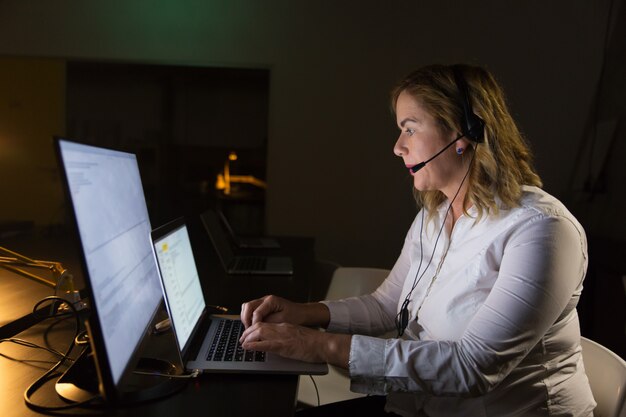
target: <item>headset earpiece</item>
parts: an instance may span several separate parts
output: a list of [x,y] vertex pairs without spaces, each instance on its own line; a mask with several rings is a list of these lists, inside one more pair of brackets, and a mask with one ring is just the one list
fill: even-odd
[[452,66],[456,84],[460,94],[460,102],[463,112],[463,118],[461,121],[462,133],[469,139],[477,143],[482,143],[484,140],[484,121],[473,112],[470,100],[468,86],[462,73],[462,68],[458,65]]

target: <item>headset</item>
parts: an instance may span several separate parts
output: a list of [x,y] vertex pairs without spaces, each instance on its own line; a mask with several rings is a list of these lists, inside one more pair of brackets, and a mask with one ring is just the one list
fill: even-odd
[[[438,156],[446,149],[462,137],[465,137],[476,144],[484,142],[484,132],[485,124],[483,120],[477,115],[473,111],[469,95],[469,89],[463,73],[461,65],[456,64],[451,67],[459,94],[459,104],[462,110],[461,131],[457,137],[445,147],[429,159],[415,166],[411,170],[415,173],[429,162]],[[396,317],[396,326],[399,338],[403,335],[409,321],[409,314],[408,307],[413,291],[421,280],[433,259],[440,236],[445,225],[444,221],[438,233],[432,253],[429,261],[421,275],[420,272],[423,258],[423,250],[420,254],[420,262],[411,289],[406,296]],[[446,218],[451,208],[452,203],[458,194],[462,185],[470,171],[468,170],[446,212]],[[422,209],[422,219],[420,233],[420,247],[424,220]]]
[[460,104],[463,112],[463,116],[461,122],[461,132],[463,136],[477,143],[484,143],[484,130],[485,124],[483,120],[473,112],[469,95],[469,89],[460,65],[453,65],[452,68],[457,88],[460,94]]

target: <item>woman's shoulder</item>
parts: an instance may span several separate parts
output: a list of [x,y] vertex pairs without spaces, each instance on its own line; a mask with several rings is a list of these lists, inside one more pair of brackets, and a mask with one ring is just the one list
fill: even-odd
[[548,216],[574,217],[571,213],[561,201],[541,188],[534,186],[523,186],[523,191],[520,202],[520,209],[538,213]]
[[576,229],[583,230],[583,228],[575,217],[560,200],[539,187],[531,186],[524,186],[522,195],[519,206],[511,211],[521,218],[531,219],[549,219],[552,221],[571,223]]

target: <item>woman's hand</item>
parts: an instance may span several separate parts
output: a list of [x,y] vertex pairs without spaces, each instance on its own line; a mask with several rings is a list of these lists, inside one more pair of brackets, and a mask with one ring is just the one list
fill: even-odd
[[285,323],[275,323],[257,322],[246,329],[240,339],[243,348],[247,350],[254,350],[272,352],[284,357],[310,362],[327,362],[347,369],[351,339],[351,335],[344,335],[328,333],[301,326]]
[[327,306],[320,303],[309,303],[305,304],[292,302],[288,300],[273,295],[269,295],[243,304],[241,311],[241,320],[246,328],[261,322],[272,323],[287,323],[299,325],[322,326],[327,326],[330,316]]
[[244,349],[271,352],[290,358],[311,362],[327,362],[340,366],[347,367],[351,338],[350,336],[326,333],[302,326],[327,326],[330,319],[329,309],[322,303],[295,303],[276,296],[271,295],[242,304],[241,319],[246,329],[240,339]]

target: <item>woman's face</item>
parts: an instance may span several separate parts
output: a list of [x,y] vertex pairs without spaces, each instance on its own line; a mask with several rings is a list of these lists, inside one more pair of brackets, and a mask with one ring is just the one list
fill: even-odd
[[445,133],[432,115],[427,112],[419,102],[406,92],[402,92],[399,96],[396,105],[397,124],[401,132],[394,147],[394,153],[402,158],[407,168],[413,177],[414,187],[421,191],[430,191],[437,190],[441,191],[450,199],[457,190],[461,180],[467,169],[464,165],[461,156],[456,152],[457,148],[467,149],[468,143],[466,139],[460,139],[455,143],[417,172],[413,173],[410,168],[432,157],[452,141],[457,136],[456,132]]

